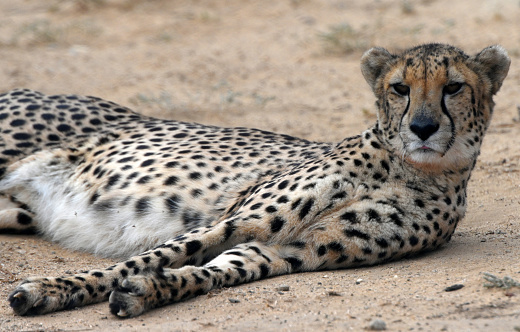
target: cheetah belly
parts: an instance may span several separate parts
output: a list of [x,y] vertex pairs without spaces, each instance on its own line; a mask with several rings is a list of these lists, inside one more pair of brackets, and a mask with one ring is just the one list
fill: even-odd
[[96,207],[89,202],[92,189],[78,180],[75,174],[75,166],[66,162],[56,163],[55,153],[44,151],[22,160],[13,166],[11,171],[0,183],[0,192],[13,196],[18,201],[28,206],[35,215],[38,231],[47,238],[71,249],[90,252],[103,257],[124,258],[140,253],[164,242],[173,237],[186,231],[182,222],[176,220],[159,208],[141,217],[136,217],[134,209],[129,206]]

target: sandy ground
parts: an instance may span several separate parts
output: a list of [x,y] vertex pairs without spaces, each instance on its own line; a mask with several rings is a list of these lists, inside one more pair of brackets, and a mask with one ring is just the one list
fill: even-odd
[[[22,86],[48,93],[73,93],[99,96],[154,116],[229,126],[251,126],[317,140],[334,141],[358,133],[374,121],[374,99],[359,70],[359,58],[364,50],[376,45],[397,50],[428,41],[449,42],[474,54],[487,45],[501,43],[513,58],[510,73],[496,99],[496,112],[469,187],[469,211],[450,244],[430,254],[376,267],[290,275],[216,291],[182,303],[158,309],[134,319],[120,320],[110,315],[106,303],[38,317],[15,317],[4,299],[19,281],[28,276],[72,273],[113,263],[84,253],[70,252],[35,236],[0,235],[0,331],[95,331],[99,330],[208,331],[337,331],[366,329],[374,319],[384,320],[389,331],[520,331],[520,288],[502,289],[484,287],[483,272],[520,279],[520,127],[518,105],[520,101],[520,3],[516,0],[475,1],[425,0],[420,1],[360,0],[169,1],[107,0],[0,0],[0,91]],[[465,287],[449,293],[444,288],[458,283]],[[289,291],[279,291],[281,285],[289,285]]]

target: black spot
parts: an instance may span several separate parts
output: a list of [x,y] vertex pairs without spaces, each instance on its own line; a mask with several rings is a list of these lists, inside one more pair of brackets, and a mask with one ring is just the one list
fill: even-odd
[[18,126],[22,126],[24,125],[26,121],[22,119],[17,119],[13,120],[10,124],[10,126],[16,127]]
[[198,172],[193,172],[189,174],[189,178],[193,180],[198,180],[202,178],[202,174]]
[[343,254],[337,259],[336,259],[335,263],[338,264],[340,264],[344,262],[348,259],[348,256],[347,255],[343,255]]
[[389,172],[390,170],[389,164],[388,164],[386,160],[382,160],[381,162],[381,166],[385,169],[386,172]]
[[126,163],[131,161],[135,158],[131,157],[127,157],[123,158],[117,161],[119,163]]
[[270,271],[269,266],[265,264],[262,264],[259,266],[261,274],[261,278],[264,278],[268,276]]
[[11,149],[7,149],[7,150],[2,151],[2,154],[9,156],[17,156],[23,153],[21,152],[23,151]]
[[156,161],[153,159],[150,159],[143,161],[140,166],[141,167],[146,167],[151,165]]
[[279,189],[281,190],[286,188],[289,183],[289,181],[287,180],[282,181],[278,186],[278,190]]
[[125,264],[127,267],[128,268],[133,268],[136,264],[136,262],[132,260],[130,261],[125,262]]
[[295,241],[290,243],[289,242],[289,246],[295,247],[300,249],[304,249],[306,245],[305,242],[301,241]]
[[199,284],[202,284],[204,281],[204,279],[199,277],[197,274],[193,273],[192,274],[193,278],[194,276],[195,284],[201,285]]
[[282,218],[278,216],[277,216],[273,218],[271,222],[271,232],[275,233],[280,231],[284,225],[285,224],[285,220]]
[[176,176],[170,176],[164,181],[164,185],[168,185],[168,186],[177,184],[179,180],[180,179]]
[[378,212],[372,209],[369,209],[367,212],[369,219],[374,220],[378,222],[381,222],[381,218]]
[[314,201],[311,197],[303,206],[299,213],[299,216],[300,220],[303,220],[307,214],[308,214],[314,203]]
[[344,231],[347,237],[356,237],[364,240],[368,240],[370,239],[370,235],[356,229],[347,229]]
[[341,214],[341,219],[344,220],[348,221],[352,223],[359,223],[356,212],[348,212],[350,211],[346,212],[342,215]]
[[197,240],[193,240],[186,243],[186,255],[189,256],[193,255],[194,254],[199,251],[202,247],[202,242],[201,242]]
[[147,213],[151,206],[150,203],[150,198],[148,197],[142,197],[136,202],[135,206],[136,212],[138,215],[142,215],[146,213]]
[[277,203],[282,204],[287,203],[289,200],[287,196],[283,195],[281,196],[277,199]]
[[338,242],[334,241],[332,242],[330,242],[327,246],[329,249],[334,251],[339,252],[343,251],[344,248],[342,244]]
[[293,271],[295,271],[299,269],[303,264],[302,260],[299,259],[295,257],[288,257],[284,259],[291,265],[292,272]]
[[13,136],[14,139],[19,140],[27,140],[31,138],[32,136],[32,135],[25,133],[15,133]]
[[81,120],[85,118],[87,116],[84,114],[73,114],[71,117],[72,120]]
[[30,224],[32,222],[32,218],[28,215],[22,212],[19,212],[17,216],[17,221],[19,224],[26,225]]
[[418,244],[419,240],[416,236],[412,236],[409,238],[409,242],[411,246],[414,246]]
[[326,254],[327,250],[325,246],[323,245],[322,245],[318,248],[317,253],[319,257],[320,257]]
[[57,126],[56,129],[61,132],[67,132],[73,129],[72,128],[72,127],[66,124],[61,124]]
[[149,182],[152,178],[150,176],[146,175],[144,176],[143,176],[137,180],[137,183],[140,184],[145,184]]
[[262,206],[264,204],[260,202],[259,203],[253,204],[250,208],[250,210],[256,210]]
[[265,210],[265,211],[269,213],[273,213],[277,211],[276,207],[271,205],[269,206],[267,206]]
[[91,197],[89,201],[91,205],[92,204],[95,203],[100,196],[99,193],[95,192],[97,193],[94,193]]
[[387,248],[389,245],[386,239],[382,238],[376,238],[375,240],[376,244],[380,246],[382,248]]
[[191,192],[191,196],[194,198],[196,198],[202,195],[203,193],[204,192],[200,189],[193,189]]
[[316,184],[317,183],[312,183],[308,184],[302,187],[302,190],[309,190],[314,188]]
[[423,201],[419,199],[416,199],[415,201],[415,205],[419,207],[419,208],[423,208],[425,206]]
[[377,181],[383,178],[383,175],[381,173],[377,172],[373,174],[373,179]]
[[400,227],[404,226],[403,225],[403,223],[398,214],[394,213],[389,216],[393,223]]
[[297,208],[301,202],[301,198],[298,199],[291,204],[291,210],[293,210]]
[[241,268],[236,268],[236,270],[239,274],[241,278],[243,278],[247,276],[247,271]]
[[85,286],[84,286],[88,293],[91,295],[94,293],[94,288],[89,284],[85,284]]
[[346,197],[347,196],[346,192],[342,192],[344,191],[340,192],[339,192],[335,194],[330,198],[333,200],[338,199],[342,199]]
[[232,221],[227,221],[229,222],[226,222],[225,232],[224,235],[224,239],[227,241],[229,239],[236,229],[236,227]]
[[238,267],[241,267],[245,264],[241,261],[236,260],[232,260],[228,263],[230,263]]
[[119,180],[120,179],[120,175],[119,174],[115,174],[109,177],[105,188],[107,188],[107,189],[112,186],[116,184]]

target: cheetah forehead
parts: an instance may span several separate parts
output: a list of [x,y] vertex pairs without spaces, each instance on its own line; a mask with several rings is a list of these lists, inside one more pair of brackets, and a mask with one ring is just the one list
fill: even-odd
[[446,45],[439,45],[434,44],[413,48],[404,53],[401,57],[401,61],[390,71],[390,75],[386,75],[386,82],[390,85],[402,82],[405,82],[410,85],[417,84],[442,85],[448,82],[463,82],[469,79],[465,76],[471,75],[469,69],[465,64],[469,56],[459,49]]

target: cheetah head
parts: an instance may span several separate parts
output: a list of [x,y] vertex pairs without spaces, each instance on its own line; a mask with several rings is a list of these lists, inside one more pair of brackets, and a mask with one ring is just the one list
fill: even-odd
[[499,46],[489,46],[474,56],[468,56],[459,49],[448,45],[438,44],[427,44],[410,49],[399,55],[392,54],[382,48],[374,48],[366,52],[362,58],[362,73],[377,97],[378,117],[378,127],[381,133],[381,138],[390,149],[402,156],[405,161],[419,168],[434,170],[453,170],[473,166],[480,149],[482,139],[491,117],[494,105],[492,97],[500,88],[509,68],[510,60],[505,50]]

